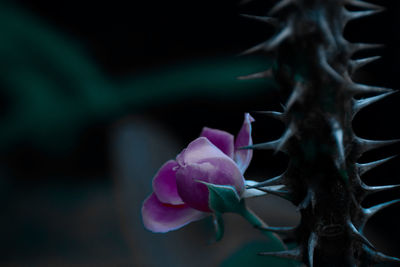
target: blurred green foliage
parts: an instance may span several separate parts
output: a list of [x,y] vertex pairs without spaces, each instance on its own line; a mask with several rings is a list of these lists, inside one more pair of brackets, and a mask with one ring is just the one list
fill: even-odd
[[0,5],[0,92],[2,107],[0,119],[0,147],[4,148],[21,140],[35,143],[42,147],[60,148],[72,145],[79,131],[93,120],[112,121],[125,114],[136,112],[168,102],[179,101],[187,97],[206,96],[236,96],[266,89],[265,81],[237,81],[237,76],[267,69],[265,60],[233,57],[229,59],[219,58],[166,67],[143,74],[116,79],[102,72],[100,67],[93,62],[75,42],[53,29],[34,15],[2,1]]

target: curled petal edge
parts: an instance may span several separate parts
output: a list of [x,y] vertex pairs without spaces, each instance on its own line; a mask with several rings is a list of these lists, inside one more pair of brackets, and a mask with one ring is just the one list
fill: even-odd
[[234,136],[231,134],[222,130],[214,129],[206,127],[204,127],[200,135],[200,137],[205,137],[214,145],[218,148],[225,154],[231,158],[233,159],[234,153]]
[[169,160],[161,167],[155,176],[152,183],[154,192],[159,200],[163,203],[167,203],[177,205],[184,203],[179,195],[177,191],[176,178],[176,170],[179,166],[177,162],[173,160]]

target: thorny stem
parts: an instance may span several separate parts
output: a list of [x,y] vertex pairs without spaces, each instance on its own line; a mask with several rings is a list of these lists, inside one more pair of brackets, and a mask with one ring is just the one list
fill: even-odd
[[[344,38],[343,30],[348,22],[363,17],[372,15],[382,11],[382,7],[359,0],[279,0],[269,13],[274,17],[256,18],[260,21],[271,22],[277,33],[270,39],[247,50],[244,54],[259,52],[267,53],[275,58],[273,77],[279,84],[282,97],[286,100],[284,111],[278,118],[283,120],[287,128],[279,139],[249,146],[248,149],[271,149],[277,152],[287,153],[290,159],[288,167],[285,173],[273,180],[274,185],[284,185],[286,190],[270,190],[266,191],[289,200],[297,207],[301,215],[300,223],[293,231],[298,246],[295,250],[263,254],[300,260],[310,267],[340,267],[369,266],[385,261],[400,262],[400,260],[377,252],[373,245],[362,233],[362,228],[371,216],[375,214],[375,207],[365,208],[361,204],[365,197],[372,193],[397,187],[393,186],[374,187],[365,185],[360,177],[368,170],[379,165],[375,162],[360,165],[357,161],[365,152],[398,142],[398,140],[381,141],[367,140],[356,136],[352,128],[352,121],[359,110],[391,94],[394,90],[352,82],[352,76],[358,68],[377,59],[376,57],[356,60],[351,58],[358,51],[380,47],[375,44],[351,43]],[[250,211],[245,215],[255,226],[269,228]],[[377,211],[399,201],[393,201],[376,206]],[[272,179],[259,184],[258,190],[269,183]],[[259,78],[261,75],[248,75],[247,78]],[[376,94],[360,100],[365,94]],[[264,112],[271,115],[279,112]]]

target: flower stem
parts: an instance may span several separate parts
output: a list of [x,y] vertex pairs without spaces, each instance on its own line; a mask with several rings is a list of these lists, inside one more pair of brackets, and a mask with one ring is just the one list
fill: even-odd
[[283,241],[281,239],[277,234],[261,230],[264,228],[268,227],[268,225],[250,209],[246,206],[243,206],[245,207],[241,210],[240,215],[248,221],[251,225],[260,230],[264,234],[268,236],[271,240],[281,245],[281,249],[286,250],[287,248]]

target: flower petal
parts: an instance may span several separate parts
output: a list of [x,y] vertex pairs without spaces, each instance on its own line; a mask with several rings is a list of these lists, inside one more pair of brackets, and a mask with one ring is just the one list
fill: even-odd
[[241,147],[248,146],[253,144],[251,136],[251,123],[255,121],[251,116],[249,113],[245,113],[245,118],[242,127],[237,136],[235,142],[235,147],[234,160],[243,174],[249,165],[253,154],[253,151],[250,149],[242,149],[244,150],[238,149]]
[[177,162],[173,160],[169,160],[163,165],[155,176],[153,180],[153,190],[159,200],[164,203],[175,204],[175,205],[179,204],[183,204],[183,202],[179,195],[178,195],[176,183],[176,170],[178,166],[179,166]]
[[214,145],[205,137],[199,137],[190,143],[187,148],[182,151],[177,157],[176,160],[180,166],[184,166],[184,165],[202,162],[206,159],[210,158],[221,157],[231,159]]
[[239,196],[244,192],[244,179],[239,169],[233,160],[219,150],[206,139],[201,137],[192,142],[181,156],[181,165],[176,174],[176,179],[178,192],[184,202],[193,208],[206,212],[211,212],[208,201],[209,201],[209,194],[207,186],[197,181],[203,181],[214,184],[221,185],[230,185],[235,188]]
[[185,204],[177,205],[166,204],[159,201],[159,200],[153,192],[144,202],[142,208],[142,217],[144,225],[150,231],[159,233],[163,233],[180,228],[191,222],[199,220],[207,216],[208,214],[194,209]]
[[231,134],[227,132],[221,130],[204,127],[200,135],[201,137],[205,137],[212,143],[228,156],[233,159],[234,151],[234,136]]

